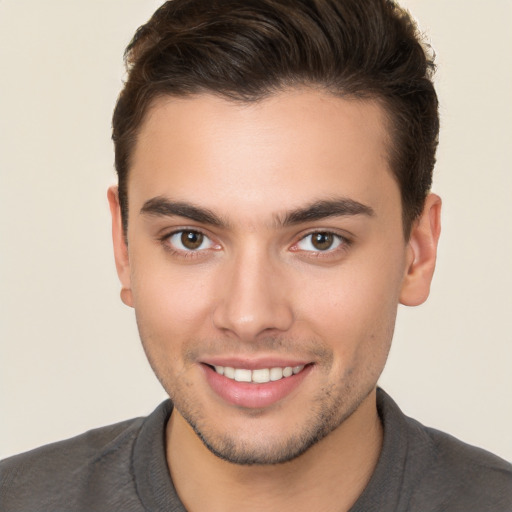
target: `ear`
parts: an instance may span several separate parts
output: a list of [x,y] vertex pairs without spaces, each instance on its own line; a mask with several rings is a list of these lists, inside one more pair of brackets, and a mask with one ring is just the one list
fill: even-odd
[[131,276],[128,249],[124,234],[117,186],[113,186],[108,189],[107,195],[111,213],[112,221],[112,232],[114,253],[117,272],[122,286],[121,293],[121,299],[128,306],[133,307],[133,298],[131,288]]
[[441,198],[434,194],[429,194],[426,200],[422,214],[413,224],[409,241],[407,245],[407,265],[400,297],[400,303],[409,306],[417,306],[426,301],[430,291],[430,286],[435,267],[437,253],[437,249],[441,228],[440,216],[441,212]]

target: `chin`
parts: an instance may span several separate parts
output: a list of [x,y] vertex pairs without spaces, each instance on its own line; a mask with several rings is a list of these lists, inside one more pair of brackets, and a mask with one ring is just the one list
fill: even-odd
[[314,401],[315,407],[303,408],[302,426],[292,420],[287,434],[286,427],[271,424],[264,428],[257,424],[262,415],[254,415],[246,420],[254,423],[250,428],[242,432],[243,426],[233,428],[228,432],[227,426],[222,433],[211,428],[215,422],[209,422],[203,414],[197,415],[192,411],[184,411],[176,404],[176,408],[191,427],[207,449],[218,458],[236,465],[274,465],[289,462],[299,457],[336,430],[355,412],[375,388],[374,384],[368,389],[354,397],[347,392],[332,389],[323,391],[320,398]]

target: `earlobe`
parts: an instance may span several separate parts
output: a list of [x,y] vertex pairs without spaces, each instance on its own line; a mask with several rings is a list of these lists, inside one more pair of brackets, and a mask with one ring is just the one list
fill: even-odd
[[422,304],[428,297],[436,262],[437,250],[441,227],[440,217],[441,211],[441,198],[435,194],[429,194],[426,200],[422,214],[413,225],[407,248],[408,254],[408,259],[399,302],[408,306],[416,306]]
[[133,307],[133,300],[131,288],[131,281],[129,255],[124,233],[118,195],[118,190],[117,186],[113,186],[108,189],[107,195],[111,213],[112,221],[112,233],[114,254],[117,272],[122,286],[120,297],[122,301],[128,306]]

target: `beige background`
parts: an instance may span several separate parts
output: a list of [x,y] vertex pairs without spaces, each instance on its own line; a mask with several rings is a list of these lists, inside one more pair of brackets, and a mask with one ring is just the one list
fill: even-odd
[[[136,27],[146,20],[160,2],[155,0],[0,0],[0,415],[0,456],[9,455],[95,427],[150,412],[164,397],[140,347],[132,311],[122,305],[112,257],[105,189],[113,182],[110,116],[123,74],[121,53]],[[381,382],[406,412],[422,421],[512,460],[512,65],[512,1],[504,0],[472,0],[404,0],[432,40],[438,56],[437,85],[441,101],[442,131],[435,190],[444,197],[444,228],[437,274],[429,303],[417,309],[400,309],[394,348]]]

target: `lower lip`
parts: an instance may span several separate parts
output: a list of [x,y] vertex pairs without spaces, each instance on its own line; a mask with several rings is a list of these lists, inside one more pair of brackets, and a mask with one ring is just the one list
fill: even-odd
[[267,383],[258,383],[238,382],[221,375],[208,365],[202,364],[203,371],[210,386],[216,394],[220,396],[224,401],[237,406],[247,408],[262,408],[270,406],[286,397],[290,394],[297,388],[312,369],[312,365],[307,365],[300,373],[275,381],[271,381]]

